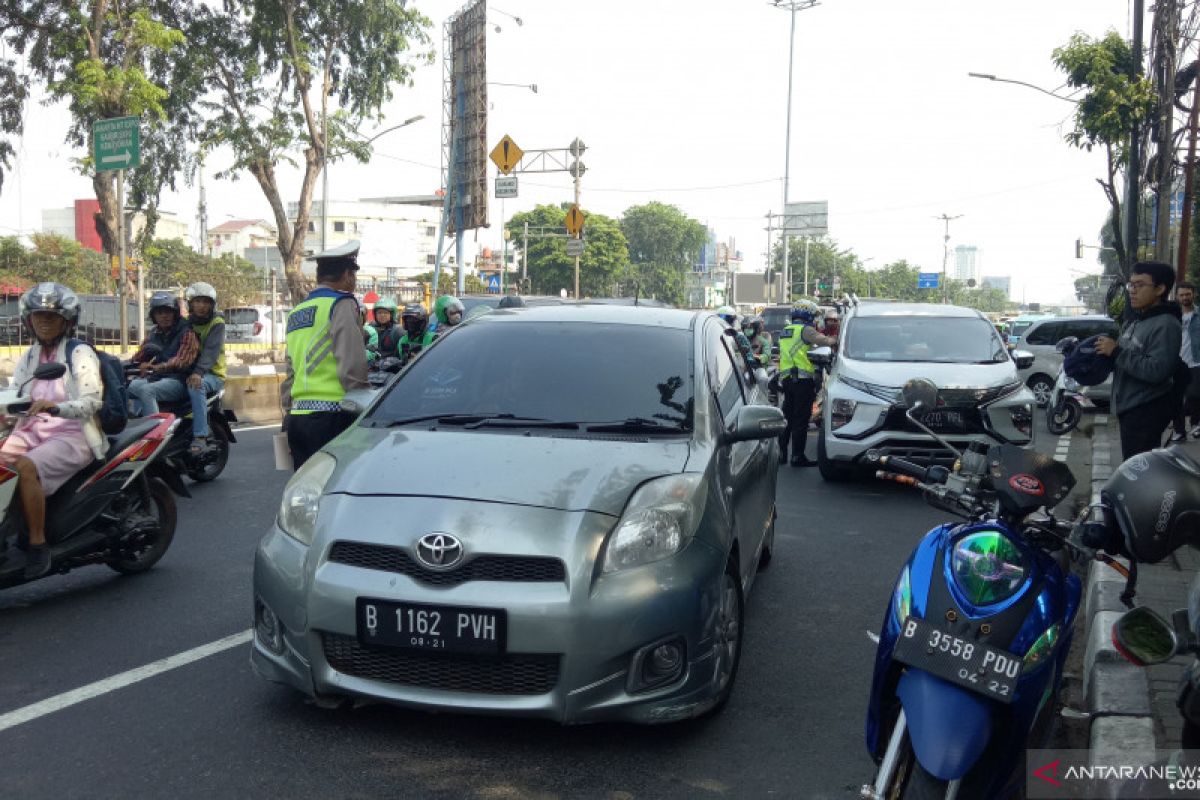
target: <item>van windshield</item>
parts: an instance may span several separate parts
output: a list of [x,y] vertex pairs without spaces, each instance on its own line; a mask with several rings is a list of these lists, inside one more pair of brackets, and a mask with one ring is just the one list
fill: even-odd
[[846,357],[857,360],[883,362],[924,362],[977,364],[1000,363],[1009,360],[1007,350],[992,325],[981,319],[965,317],[886,317],[860,317],[853,319],[847,332],[843,352]]

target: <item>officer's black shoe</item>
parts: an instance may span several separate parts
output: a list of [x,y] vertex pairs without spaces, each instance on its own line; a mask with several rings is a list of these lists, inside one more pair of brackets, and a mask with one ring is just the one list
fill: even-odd
[[793,467],[809,467],[816,466],[817,462],[804,457],[800,458],[795,458],[791,459],[790,464]]

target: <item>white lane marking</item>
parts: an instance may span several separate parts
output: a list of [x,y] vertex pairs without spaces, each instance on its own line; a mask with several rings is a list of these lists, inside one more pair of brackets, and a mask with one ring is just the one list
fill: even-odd
[[1106,425],[1108,422],[1108,415],[1096,415],[1094,418],[1094,423],[1100,425]]
[[1061,454],[1057,454],[1054,456],[1054,460],[1061,463],[1065,463],[1068,460],[1066,455]]
[[46,699],[13,711],[0,715],[0,732],[62,710],[74,705],[114,691],[249,642],[253,636],[250,629],[209,643]]
[[274,423],[276,424],[272,424],[244,427],[237,427],[231,428],[235,433],[249,431],[261,430],[271,428],[279,429],[282,423]]

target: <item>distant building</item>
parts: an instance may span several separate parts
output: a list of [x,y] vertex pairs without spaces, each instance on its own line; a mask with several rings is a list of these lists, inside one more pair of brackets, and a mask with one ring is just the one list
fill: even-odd
[[980,281],[980,268],[981,254],[977,246],[960,245],[955,248],[955,260],[953,276],[957,280],[965,282],[974,279],[978,285]]
[[984,276],[981,281],[982,287],[998,289],[1004,292],[1006,298],[1011,296],[1011,276]]
[[733,277],[742,269],[743,263],[742,253],[736,249],[736,241],[732,236],[725,242],[718,241],[716,231],[708,228],[706,241],[702,246],[693,270],[686,278],[685,289],[688,307],[703,308],[723,305],[734,301],[731,295]]
[[[93,198],[77,199],[71,207],[54,209],[44,209],[42,213],[42,232],[58,235],[75,240],[85,247],[98,252],[104,250],[95,225],[95,217],[100,211],[99,201]],[[189,225],[171,212],[159,210],[155,230],[155,238],[188,240]],[[139,212],[129,218],[129,241],[135,241],[145,226],[146,214]]]
[[277,239],[276,230],[263,220],[231,220],[208,230],[207,235],[208,255],[216,259],[228,254],[243,256],[246,250],[273,246]]
[[[356,238],[363,243],[357,260],[360,267],[359,280],[370,279],[390,284],[433,270],[436,264],[438,232],[441,214],[442,198],[435,195],[405,197],[391,197],[349,201],[330,201],[326,217],[325,248],[332,248]],[[315,271],[315,262],[310,258],[321,250],[322,203],[313,201],[304,243],[306,257],[302,267],[310,275]],[[288,221],[294,221],[298,213],[298,203],[288,203]]]

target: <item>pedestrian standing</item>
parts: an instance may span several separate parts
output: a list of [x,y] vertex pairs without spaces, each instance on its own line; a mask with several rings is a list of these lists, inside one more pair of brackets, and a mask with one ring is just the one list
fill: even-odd
[[798,301],[791,313],[792,324],[785,327],[780,335],[780,351],[779,380],[783,397],[783,411],[787,426],[780,440],[781,460],[786,461],[791,452],[790,465],[797,467],[807,467],[817,464],[805,456],[808,429],[816,393],[814,366],[808,356],[809,349],[816,346],[834,346],[837,340],[820,334],[814,325],[819,309],[813,301]]
[[1174,282],[1174,270],[1170,265],[1160,262],[1137,262],[1133,268],[1127,285],[1132,313],[1118,340],[1100,336],[1095,347],[1100,354],[1114,358],[1113,407],[1118,414],[1123,460],[1161,446],[1163,431],[1175,416],[1179,399],[1174,388],[1182,341],[1181,311],[1176,304],[1167,300]]
[[1191,376],[1173,426],[1174,430],[1171,442],[1180,442],[1186,439],[1188,430],[1187,421],[1190,417],[1192,428],[1191,432],[1192,438],[1200,438],[1200,315],[1195,314],[1195,288],[1192,283],[1184,282],[1176,286],[1176,300],[1180,306],[1182,314],[1182,343],[1179,356],[1187,366]]
[[286,341],[287,347],[287,377],[281,385],[281,404],[284,414],[284,426],[295,469],[299,469],[310,457],[352,424],[356,416],[343,410],[340,403],[348,391],[368,387],[366,358],[359,306],[354,294],[360,241],[353,240],[347,244],[318,255],[316,272],[319,285],[288,316]]

